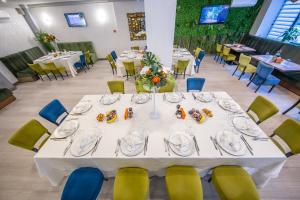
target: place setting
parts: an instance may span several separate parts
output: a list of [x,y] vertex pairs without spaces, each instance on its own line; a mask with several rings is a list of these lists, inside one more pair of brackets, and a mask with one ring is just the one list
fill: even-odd
[[117,143],[115,151],[115,156],[118,157],[121,152],[124,156],[131,157],[137,156],[141,154],[146,155],[148,148],[148,140],[149,136],[142,133],[143,132],[137,131],[132,131],[131,133],[117,140]]
[[218,101],[218,105],[223,109],[232,113],[243,113],[243,111],[239,105],[231,99],[221,99],[219,100]]
[[74,107],[70,113],[70,115],[80,115],[84,114],[89,111],[92,108],[92,104],[88,101],[82,101]]
[[121,95],[116,93],[117,94],[110,94],[104,95],[100,98],[99,102],[103,105],[109,105],[113,104],[121,99]]
[[193,91],[192,95],[194,99],[195,100],[200,102],[207,103],[212,102],[214,99],[214,97],[212,93],[208,92],[202,92],[194,93]]
[[179,92],[172,92],[168,93],[164,93],[163,96],[163,100],[171,103],[178,103],[182,101],[184,98],[185,100],[185,97],[183,93]]
[[51,138],[49,139],[53,140],[58,141],[67,139],[68,137],[73,135],[78,130],[79,126],[79,121],[76,119],[66,119],[58,128],[53,134]]
[[137,104],[143,104],[148,102],[148,101],[152,99],[151,94],[149,93],[140,93],[136,94],[133,94],[131,97],[131,102],[133,102]]

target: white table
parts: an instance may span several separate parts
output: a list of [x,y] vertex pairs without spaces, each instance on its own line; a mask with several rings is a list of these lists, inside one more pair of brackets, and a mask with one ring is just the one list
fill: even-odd
[[[117,70],[117,75],[121,77],[125,75],[126,75],[125,66],[124,68],[123,62],[126,61],[134,61],[135,66],[139,67],[140,65],[141,67],[141,63],[140,63],[143,58],[143,54],[138,51],[125,51],[117,58],[116,62]],[[186,74],[192,76],[194,73],[195,75],[194,65],[195,59],[194,61],[194,56],[189,53],[186,49],[174,49],[173,51],[172,62],[174,66],[178,61],[179,59],[188,60],[189,60],[189,63],[186,70]]]
[[61,52],[62,55],[55,57],[52,55],[55,53],[51,53],[38,59],[34,60],[34,63],[38,63],[41,64],[42,68],[44,65],[42,64],[46,63],[53,62],[58,66],[62,66],[65,67],[68,72],[74,77],[76,76],[77,72],[76,68],[74,67],[74,63],[80,61],[80,55],[82,55],[82,52],[80,51],[73,51],[69,52],[65,52],[67,53]]
[[[103,132],[101,141],[96,152],[92,156],[89,154],[82,157],[73,157],[68,153],[63,157],[63,151],[70,141],[58,141],[48,140],[41,150],[34,157],[35,162],[41,176],[46,176],[53,185],[58,185],[63,178],[77,168],[87,166],[99,168],[107,177],[113,177],[119,168],[126,167],[141,167],[147,169],[150,175],[154,175],[163,176],[165,168],[172,165],[190,165],[196,167],[202,177],[209,172],[211,168],[221,165],[238,165],[242,166],[249,171],[258,187],[263,187],[270,179],[278,176],[285,162],[286,158],[284,154],[275,146],[271,140],[263,141],[255,141],[245,136],[249,144],[252,146],[254,155],[248,153],[244,156],[239,157],[226,154],[222,156],[215,149],[213,144],[210,139],[210,136],[214,136],[217,132],[225,129],[232,128],[228,119],[229,112],[222,109],[215,101],[208,103],[204,103],[196,102],[190,93],[184,93],[186,99],[179,103],[185,108],[186,112],[192,108],[207,108],[213,111],[215,117],[207,119],[203,124],[198,124],[189,116],[184,120],[175,118],[176,105],[163,100],[162,94],[156,94],[156,102],[160,111],[160,120],[149,120],[149,114],[152,110],[153,99],[145,104],[134,104],[131,100],[132,94],[127,94],[121,95],[121,99],[114,104],[110,105],[103,105],[98,102],[102,95],[88,95],[83,97],[82,101],[90,100],[93,105],[92,109],[83,115],[77,116],[80,123],[79,132],[83,130],[90,131]],[[196,152],[190,156],[185,158],[174,155],[169,156],[165,151],[163,138],[168,136],[173,130],[186,130],[187,128],[192,129],[198,142],[200,150],[200,157]],[[117,140],[132,131],[142,127],[149,131],[149,141],[147,155],[141,154],[135,157],[126,157],[121,152],[117,158],[115,155],[115,151]],[[112,109],[116,109],[119,117],[115,123],[109,124],[105,122],[97,122],[96,117],[99,112],[104,113]],[[130,106],[133,108],[134,118],[127,120],[123,120],[124,108]],[[215,92],[216,98],[231,98],[226,92]],[[260,129],[262,137],[266,137],[265,133]],[[74,116],[68,116],[68,118],[74,118]]]

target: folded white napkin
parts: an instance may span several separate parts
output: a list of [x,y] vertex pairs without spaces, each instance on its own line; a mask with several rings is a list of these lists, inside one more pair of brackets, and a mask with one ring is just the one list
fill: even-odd
[[221,135],[220,133],[220,141],[222,146],[223,144],[225,148],[236,152],[241,150],[241,145],[240,140],[238,136],[229,131],[223,131]]
[[183,134],[177,134],[172,137],[170,137],[169,142],[180,152],[185,152],[189,150],[191,146],[190,147],[190,142],[191,144],[190,138]]
[[144,141],[143,137],[137,134],[133,134],[135,133],[128,135],[122,139],[125,144],[126,148],[129,152],[133,152],[137,151],[140,147],[140,145],[142,145]]

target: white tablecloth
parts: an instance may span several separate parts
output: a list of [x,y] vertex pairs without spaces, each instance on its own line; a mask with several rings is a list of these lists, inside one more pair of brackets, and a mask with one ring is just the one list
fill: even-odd
[[[126,72],[123,63],[125,61],[134,61],[135,65],[135,66],[139,67],[141,65],[140,63],[143,57],[143,54],[139,53],[136,51],[125,51],[117,58],[116,62],[117,70],[117,74],[118,76],[122,76],[126,75]],[[185,49],[174,49],[174,51],[172,59],[173,65],[175,65],[179,59],[188,60],[190,60],[186,70],[186,74],[191,75],[195,74],[194,65],[195,60],[194,59],[193,55],[192,55]]]
[[77,73],[77,71],[75,67],[74,68],[74,63],[80,61],[80,55],[82,55],[82,52],[80,51],[75,51],[71,52],[62,53],[63,55],[56,57],[52,57],[53,53],[50,54],[34,60],[34,63],[40,63],[43,68],[43,63],[45,63],[54,62],[57,66],[61,66],[65,67],[68,72],[70,72],[73,77],[75,77]]
[[[205,108],[212,110],[214,116],[208,119],[202,124],[198,124],[188,115],[185,120],[175,118],[176,105],[163,100],[162,94],[156,94],[156,101],[160,114],[160,119],[156,120],[150,120],[149,115],[153,107],[153,99],[145,104],[134,104],[131,100],[132,94],[127,94],[121,95],[121,100],[111,105],[103,105],[98,102],[102,95],[88,95],[83,97],[82,101],[90,100],[93,106],[87,113],[77,116],[80,123],[79,132],[85,131],[98,133],[101,129],[103,137],[96,152],[92,156],[89,154],[82,157],[74,157],[68,153],[63,157],[63,153],[69,141],[60,141],[48,140],[41,150],[34,157],[35,162],[41,176],[46,176],[53,185],[58,185],[63,178],[77,168],[87,166],[99,168],[108,177],[113,177],[119,168],[126,167],[141,167],[147,169],[151,175],[163,176],[165,167],[176,165],[190,165],[196,167],[202,176],[206,175],[211,168],[221,165],[239,165],[244,167],[251,173],[254,180],[258,187],[263,187],[270,179],[278,176],[285,161],[286,157],[270,140],[266,141],[255,141],[250,138],[245,136],[248,142],[253,147],[254,157],[248,151],[247,154],[239,157],[226,154],[222,156],[215,149],[209,137],[214,135],[219,131],[226,129],[232,129],[231,123],[228,119],[229,113],[220,108],[216,101],[205,103],[196,102],[190,93],[184,93],[186,99],[179,103],[185,108],[186,112],[194,107],[198,109]],[[185,158],[174,155],[169,156],[165,151],[163,138],[168,136],[171,132],[177,130],[192,130],[198,142],[200,150],[200,157],[196,152],[190,156]],[[140,129],[142,127],[149,131],[149,141],[147,155],[141,154],[134,157],[126,157],[121,152],[117,158],[115,155],[115,150],[118,139],[134,130]],[[111,124],[104,122],[97,122],[96,117],[98,113],[103,113],[116,108],[118,115],[118,120]],[[125,107],[133,107],[134,117],[128,120],[124,120],[123,116]],[[216,92],[215,95],[219,98],[231,98],[226,92]],[[262,137],[266,137],[265,133],[260,129]],[[68,116],[68,118],[74,118],[74,116]]]

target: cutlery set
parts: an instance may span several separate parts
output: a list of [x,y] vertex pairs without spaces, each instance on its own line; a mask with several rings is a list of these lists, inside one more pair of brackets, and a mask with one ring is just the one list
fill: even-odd
[[[170,150],[170,144],[174,145],[175,146],[179,146],[178,144],[174,144],[169,141],[168,139],[164,138],[165,152],[169,153],[168,154],[169,157],[171,155]],[[196,139],[194,135],[193,137],[193,140],[194,146],[198,156],[200,156],[200,150]],[[178,154],[174,152],[177,156]]]
[[216,139],[211,136],[210,137],[210,138],[212,142],[213,143],[216,150],[219,151],[220,155],[223,156],[223,154],[221,150],[221,148]]
[[243,135],[241,135],[241,140],[243,141],[251,155],[254,155],[252,151],[254,150],[252,148]]
[[148,135],[145,139],[144,151],[144,155],[146,155],[147,150],[148,146],[147,148],[148,144],[148,137],[149,137]]

